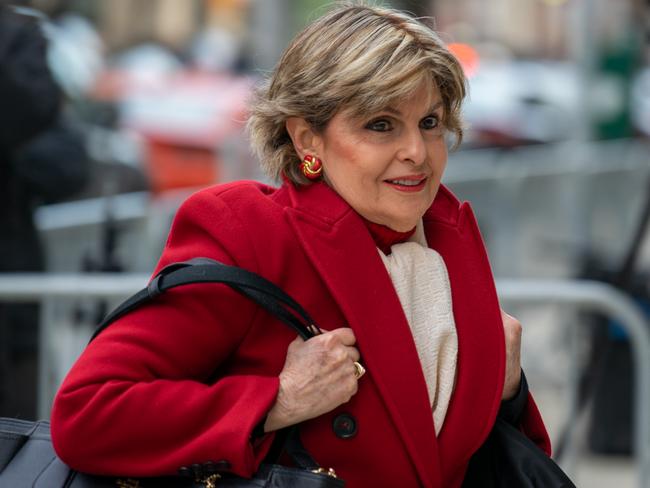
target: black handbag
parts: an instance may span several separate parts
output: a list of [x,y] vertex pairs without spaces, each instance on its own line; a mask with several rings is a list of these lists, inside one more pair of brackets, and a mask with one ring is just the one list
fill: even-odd
[[[245,488],[343,488],[345,484],[332,469],[325,469],[319,466],[301,444],[297,425],[277,432],[270,454],[251,479],[234,476],[215,464],[197,464],[181,469],[181,475],[156,478],[126,478],[97,476],[78,472],[71,469],[56,456],[51,441],[49,423],[44,421],[33,422],[0,417],[0,487],[7,488],[212,488],[220,487]],[[304,309],[281,289],[261,276],[237,267],[229,266],[207,258],[198,258],[186,262],[176,263],[166,267],[155,276],[147,287],[126,300],[104,319],[92,336],[91,341],[117,318],[149,301],[170,288],[195,283],[223,283],[252,300],[295,331],[306,340],[321,332]],[[291,458],[296,468],[275,464],[283,452]]]
[[498,417],[486,441],[472,457],[469,464],[462,487],[470,488],[575,488],[574,484],[556,463],[532,441],[512,425]]

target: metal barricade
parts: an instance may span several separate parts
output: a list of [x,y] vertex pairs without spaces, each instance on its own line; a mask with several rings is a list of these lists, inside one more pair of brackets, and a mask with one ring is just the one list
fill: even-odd
[[[501,300],[513,304],[556,304],[569,305],[592,311],[597,311],[616,319],[629,335],[634,355],[636,390],[634,407],[635,431],[634,453],[637,463],[640,488],[650,488],[650,334],[645,316],[632,300],[611,286],[599,282],[566,280],[497,280],[497,288]],[[44,302],[55,299],[66,299],[70,300],[83,298],[121,299],[144,287],[149,275],[139,274],[0,274],[0,301],[11,302]],[[47,416],[44,406],[49,405],[47,366],[51,360],[48,353],[54,332],[45,315],[42,321],[39,343],[41,354],[39,372],[39,414]]]
[[[146,285],[150,275],[129,273],[88,273],[84,274],[52,273],[13,273],[0,275],[0,302],[32,302],[41,304],[41,315],[38,341],[39,361],[38,359],[37,414],[39,418],[48,418],[53,396],[63,376],[82,349],[90,334],[82,334],[77,343],[63,348],[57,339],[57,326],[62,325],[55,320],[56,315],[55,311],[57,302],[64,300],[71,302],[87,299],[100,299],[110,301],[118,301],[126,298]],[[61,361],[61,356],[66,356],[67,361]]]
[[626,331],[629,335],[634,358],[635,379],[634,422],[635,423],[633,453],[637,460],[639,485],[642,488],[650,488],[650,334],[647,320],[637,305],[628,297],[612,286],[600,282],[569,280],[497,280],[497,287],[500,299],[505,302],[520,304],[558,304],[575,306],[581,309],[600,312],[616,320]]

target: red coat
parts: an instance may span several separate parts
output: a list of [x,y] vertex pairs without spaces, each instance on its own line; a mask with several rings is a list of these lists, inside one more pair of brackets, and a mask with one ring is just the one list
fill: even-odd
[[[442,187],[423,221],[428,244],[442,255],[449,271],[459,347],[456,385],[441,433],[436,437],[425,381],[410,330],[394,289],[365,224],[343,199],[322,183],[299,188],[287,183],[278,190],[257,183],[241,182],[201,190],[185,202],[176,216],[159,267],[201,255],[247,268],[278,284],[298,300],[324,329],[349,326],[354,330],[367,374],[360,380],[358,393],[346,404],[301,426],[302,441],[321,466],[334,468],[350,487],[459,487],[469,458],[487,437],[500,405],[505,367],[504,336],[497,297],[486,253],[471,209]],[[54,445],[61,458],[75,468],[90,472],[136,476],[174,474],[180,466],[227,459],[236,474],[250,475],[267,452],[272,434],[251,445],[250,433],[274,403],[287,347],[295,334],[226,286],[211,284],[178,288],[113,324],[88,347],[72,369],[57,396],[51,418]],[[520,428],[548,452],[551,446],[535,403],[530,397]],[[345,411],[357,420],[357,434],[350,438],[339,438],[333,430],[332,419]]]

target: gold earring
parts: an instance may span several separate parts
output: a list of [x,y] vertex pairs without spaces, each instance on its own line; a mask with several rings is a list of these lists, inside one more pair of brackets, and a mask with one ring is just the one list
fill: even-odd
[[318,157],[308,154],[304,158],[301,164],[300,163],[300,168],[305,177],[311,180],[315,180],[321,177],[322,171],[322,161]]

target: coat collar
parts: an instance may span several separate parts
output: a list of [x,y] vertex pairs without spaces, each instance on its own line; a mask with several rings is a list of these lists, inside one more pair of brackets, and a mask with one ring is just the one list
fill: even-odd
[[[481,432],[482,425],[473,430],[463,428],[464,415],[485,420],[485,413],[479,412],[488,397],[488,410],[495,415],[499,402],[494,400],[496,389],[500,397],[500,385],[490,378],[504,376],[499,371],[499,364],[493,364],[494,351],[488,352],[495,332],[485,327],[473,340],[474,335],[484,322],[481,309],[474,313],[466,313],[466,308],[457,304],[468,304],[467,289],[463,284],[466,273],[477,278],[471,268],[474,263],[470,256],[468,265],[454,266],[449,263],[464,262],[476,243],[458,249],[457,243],[463,216],[463,208],[449,190],[442,185],[432,206],[423,217],[424,229],[429,245],[441,252],[449,269],[456,324],[459,329],[459,367],[456,390],[467,396],[459,402],[455,391],[438,443],[425,381],[411,332],[397,295],[371,237],[360,216],[337,194],[323,182],[300,187],[285,182],[291,203],[286,212],[303,248],[322,278],[355,333],[362,359],[380,394],[418,474],[423,486],[440,486],[442,460],[439,446],[448,430],[453,438],[469,431],[469,437],[458,449],[467,449],[467,443],[478,447],[485,437],[476,440],[476,432]],[[487,359],[479,393],[473,394],[471,386],[477,381],[467,376],[472,374],[471,368],[466,368],[467,374],[463,374],[463,364],[475,363],[474,353],[478,360]],[[458,447],[457,438],[449,442]],[[461,283],[455,293],[455,282]]]

